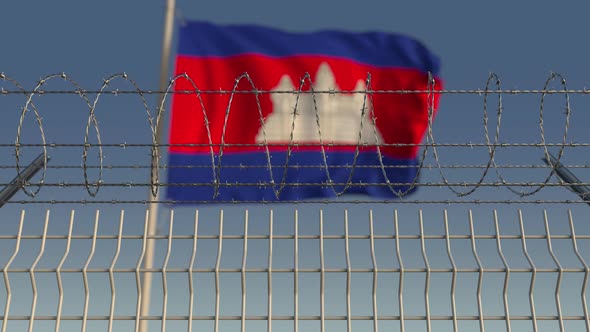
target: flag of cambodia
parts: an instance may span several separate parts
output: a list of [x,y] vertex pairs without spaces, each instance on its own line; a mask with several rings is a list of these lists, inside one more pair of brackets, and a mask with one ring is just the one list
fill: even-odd
[[[442,87],[439,77],[439,59],[420,42],[407,36],[378,32],[355,33],[340,31],[322,31],[306,33],[292,33],[255,25],[238,25],[222,26],[201,22],[187,22],[180,30],[171,117],[167,198],[176,202],[294,201],[313,198],[323,199],[344,194],[363,194],[382,199],[389,199],[412,191],[417,177],[418,151],[428,125],[429,111],[436,108],[439,94],[428,92]],[[429,84],[429,72],[435,79],[435,85]]]

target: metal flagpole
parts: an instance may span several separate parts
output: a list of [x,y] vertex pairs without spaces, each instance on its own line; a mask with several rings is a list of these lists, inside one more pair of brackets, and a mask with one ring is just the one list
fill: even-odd
[[[164,22],[164,27],[162,43],[161,64],[159,86],[159,91],[166,91],[168,84],[170,54],[173,32],[176,0],[167,0]],[[158,202],[161,188],[159,186],[155,196],[150,189],[149,197],[151,201],[148,208],[149,215],[147,236],[155,236],[157,232],[158,206]],[[151,297],[152,277],[152,272],[143,272],[141,295],[141,310],[140,314],[142,317],[149,315],[149,310]],[[144,269],[151,269],[153,266],[155,246],[155,239],[150,239],[146,242],[144,261]],[[163,143],[163,117],[157,122],[156,135],[156,141],[158,145]],[[148,332],[148,320],[141,320],[140,325],[140,331]],[[159,109],[165,94],[158,94],[158,113],[164,111]],[[151,173],[152,183],[155,183],[155,172]],[[156,167],[160,166],[157,159],[157,163]],[[159,145],[157,148],[159,153]]]

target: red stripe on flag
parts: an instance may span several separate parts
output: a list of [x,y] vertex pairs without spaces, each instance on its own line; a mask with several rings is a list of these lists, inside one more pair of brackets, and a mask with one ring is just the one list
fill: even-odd
[[[354,90],[358,80],[366,81],[367,73],[371,74],[372,90],[427,90],[427,74],[416,70],[393,68],[377,68],[344,59],[315,56],[301,56],[281,58],[274,58],[257,55],[244,55],[228,58],[199,58],[184,56],[179,56],[176,61],[176,74],[188,74],[200,90],[232,90],[237,77],[247,71],[257,90],[270,90],[277,86],[281,77],[288,74],[297,90],[301,79],[307,71],[313,80],[321,63],[327,63],[335,74],[336,83],[342,91]],[[201,94],[204,108],[195,94],[174,94],[169,144],[210,144],[205,124],[204,111],[209,122],[211,143],[220,144],[227,110],[230,99],[230,94]],[[373,111],[376,118],[376,125],[385,143],[417,144],[421,142],[428,123],[427,93],[391,94],[373,94]],[[253,144],[261,125],[258,103],[254,94],[234,94],[225,130],[225,144]],[[415,146],[404,146],[400,147],[385,147],[380,150],[388,156],[398,158],[415,158],[419,148]],[[209,146],[170,146],[170,152],[183,153],[206,153],[210,151]],[[271,94],[259,94],[258,98],[263,117],[267,117],[272,110]],[[175,82],[174,90],[195,90],[190,82],[181,78]],[[247,91],[254,89],[249,82],[243,78],[236,90]],[[240,147],[224,148],[225,152],[246,150]],[[310,83],[305,81],[304,91],[309,91]],[[435,108],[438,101],[439,94],[435,94]],[[437,90],[443,86],[437,81]],[[214,152],[218,152],[220,148],[214,146]]]

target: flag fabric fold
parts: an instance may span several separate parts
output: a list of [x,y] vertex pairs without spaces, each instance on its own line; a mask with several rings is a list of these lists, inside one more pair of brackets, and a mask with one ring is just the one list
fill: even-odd
[[180,30],[171,117],[167,198],[177,202],[216,201],[223,202],[246,201],[293,201],[305,199],[334,197],[344,193],[361,194],[388,199],[414,190],[410,184],[416,181],[419,145],[427,128],[429,107],[436,109],[439,93],[429,93],[429,72],[435,79],[435,91],[443,87],[439,78],[439,59],[420,42],[407,36],[378,32],[357,33],[338,31],[324,31],[305,33],[291,33],[269,28],[251,25],[220,26],[202,22],[187,22]]

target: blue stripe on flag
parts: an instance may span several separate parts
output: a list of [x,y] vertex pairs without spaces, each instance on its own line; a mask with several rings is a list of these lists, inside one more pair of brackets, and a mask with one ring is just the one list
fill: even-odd
[[[197,168],[170,168],[168,175],[167,199],[181,202],[185,201],[278,201],[270,184],[271,180],[268,168],[268,160],[265,152],[249,152],[223,154],[220,181],[219,195],[213,200],[214,189],[213,184],[214,179],[210,154],[186,154],[170,153],[169,166],[201,166]],[[315,151],[298,151],[291,154],[285,181],[286,185],[280,195],[280,200],[297,200],[315,198],[327,198],[336,196],[334,191],[339,192],[344,189],[344,185],[335,185],[334,190],[327,184],[327,177],[322,154]],[[367,194],[375,198],[396,198],[389,187],[382,185],[386,182],[376,152],[361,152],[355,165],[372,167],[355,168],[352,179],[352,186],[345,191],[349,194]],[[350,165],[353,159],[353,152],[325,152],[332,182],[342,184],[348,181],[351,169]],[[416,160],[401,160],[383,156],[383,163],[390,168],[385,168],[387,176],[392,183],[412,183],[418,168],[412,167],[395,168],[390,166],[416,166]],[[286,152],[271,152],[272,173],[277,190],[283,178]],[[406,191],[409,185],[394,186],[395,190]],[[313,185],[295,186],[288,186],[296,183],[310,183]],[[359,186],[358,183],[381,184],[370,186]],[[293,168],[297,165],[302,166],[316,166],[304,168]],[[260,184],[251,186],[242,185],[247,183]],[[215,163],[219,162],[216,156]]]

